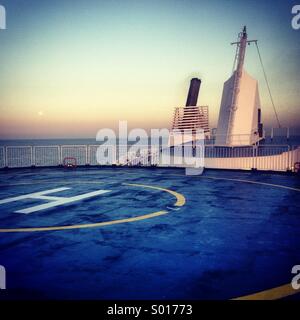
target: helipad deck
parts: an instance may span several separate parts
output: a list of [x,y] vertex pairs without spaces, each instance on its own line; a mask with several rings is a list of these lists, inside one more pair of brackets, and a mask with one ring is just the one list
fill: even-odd
[[[0,262],[7,270],[7,295],[14,298],[69,299],[229,299],[247,296],[271,289],[265,293],[265,298],[299,297],[290,285],[293,276],[291,270],[293,266],[300,263],[300,196],[299,176],[292,175],[240,172],[206,171],[204,175],[195,177],[185,176],[182,169],[134,168],[80,168],[74,169],[52,168],[30,168],[0,171]],[[42,207],[49,203],[54,206]]]

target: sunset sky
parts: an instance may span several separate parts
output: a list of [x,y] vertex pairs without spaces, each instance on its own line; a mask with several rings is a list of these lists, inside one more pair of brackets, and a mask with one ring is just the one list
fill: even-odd
[[[223,84],[231,74],[235,50],[229,43],[235,40],[243,25],[248,25],[249,38],[258,40],[281,122],[285,126],[300,126],[300,63],[300,32],[291,28],[292,6],[300,1],[278,0],[266,1],[242,0],[153,0],[149,1],[139,0],[1,0],[7,11],[7,30],[0,30],[0,139],[19,138],[95,137],[97,131],[103,127],[115,128],[120,120],[127,120],[130,127],[153,128],[169,127],[174,108],[185,104],[190,79],[195,76],[203,79],[198,105],[209,105],[211,127],[216,126]],[[259,81],[264,123],[269,127],[276,124],[255,46],[250,46],[247,51],[246,70]]]

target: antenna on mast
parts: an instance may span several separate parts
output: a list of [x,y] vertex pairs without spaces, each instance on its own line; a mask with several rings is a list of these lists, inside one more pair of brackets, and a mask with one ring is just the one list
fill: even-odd
[[244,63],[247,44],[253,43],[258,41],[256,40],[248,40],[247,28],[244,25],[243,31],[239,33],[239,41],[231,43],[231,45],[237,45],[237,51],[235,59],[234,68],[237,60],[237,65],[234,76],[234,81],[232,99],[231,104],[229,107],[230,112],[228,129],[227,136],[227,143],[229,144],[231,143],[232,131],[234,121],[235,113],[237,109],[237,102],[238,94],[240,90],[240,80],[241,80]]
[[[239,82],[244,64],[246,49],[246,44],[250,45],[251,43],[255,43],[263,72],[264,77],[268,90],[271,102],[278,126],[281,129],[281,124],[279,118],[271,91],[269,83],[260,52],[258,45],[258,40],[247,40],[248,36],[247,33],[247,29],[245,25],[242,31],[239,35],[239,41],[231,43],[231,45],[237,45],[237,49],[233,69],[233,74],[236,70],[236,77],[234,87],[233,102],[231,110],[236,109],[235,104],[237,97],[237,92],[235,92],[235,88],[239,89]],[[230,134],[231,125],[229,125],[228,130]],[[237,66],[235,71],[236,62],[237,62]],[[231,118],[235,115],[231,115],[230,118]]]
[[236,45],[235,55],[232,74],[228,80],[224,84],[219,116],[216,140],[217,145],[237,146],[246,145],[251,145],[257,143],[263,136],[263,126],[261,120],[261,108],[259,92],[258,81],[249,75],[244,69],[244,65],[246,53],[247,45],[255,43],[258,51],[268,89],[279,128],[280,126],[279,118],[275,107],[270,88],[259,50],[257,40],[248,40],[247,28],[245,25],[238,34],[238,38],[236,42],[232,42],[231,45]]
[[257,43],[257,40],[248,40],[247,28],[245,25],[243,28],[243,31],[239,33],[239,41],[231,43],[231,45],[237,45],[238,55],[237,53],[236,59],[238,62],[236,71],[241,71],[244,65],[245,55],[246,51],[246,47],[247,43],[248,45],[252,43]]

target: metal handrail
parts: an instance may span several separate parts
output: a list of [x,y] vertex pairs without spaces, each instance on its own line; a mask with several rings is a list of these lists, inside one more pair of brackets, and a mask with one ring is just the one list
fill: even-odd
[[[127,146],[127,150],[123,159],[116,158],[121,164],[136,163],[137,157],[135,157],[136,149],[130,152],[131,146],[138,147],[142,153],[140,158],[144,165],[151,165],[151,161],[147,160],[149,155],[142,152],[151,152],[150,158],[157,159],[167,147],[161,146],[152,146],[147,144],[139,145],[94,145],[38,145],[34,146],[30,145],[24,146],[0,146],[0,165],[1,168],[10,167],[19,168],[34,166],[52,166],[61,165],[63,160],[63,149],[67,148],[71,150],[67,153],[78,158],[79,165],[94,165],[96,163],[95,153],[95,149],[102,146],[105,148],[112,148],[116,151],[121,148]],[[291,170],[295,162],[300,162],[300,150],[299,146],[291,146],[282,144],[276,145],[266,145],[242,146],[227,146],[205,145],[208,155],[205,159],[214,168],[240,168],[251,169],[267,168],[268,170],[281,171]],[[50,148],[57,148],[57,152],[52,153]],[[260,154],[259,150],[266,150],[266,154]],[[45,152],[40,152],[40,149],[45,150]],[[24,163],[22,163],[22,157],[24,157]],[[78,153],[78,148],[82,148],[79,152]],[[249,164],[250,159],[252,164]]]

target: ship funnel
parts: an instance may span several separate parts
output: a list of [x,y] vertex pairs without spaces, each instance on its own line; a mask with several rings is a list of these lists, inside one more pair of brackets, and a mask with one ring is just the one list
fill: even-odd
[[201,83],[201,80],[197,78],[193,78],[190,83],[190,86],[187,99],[186,106],[197,106],[198,97]]

